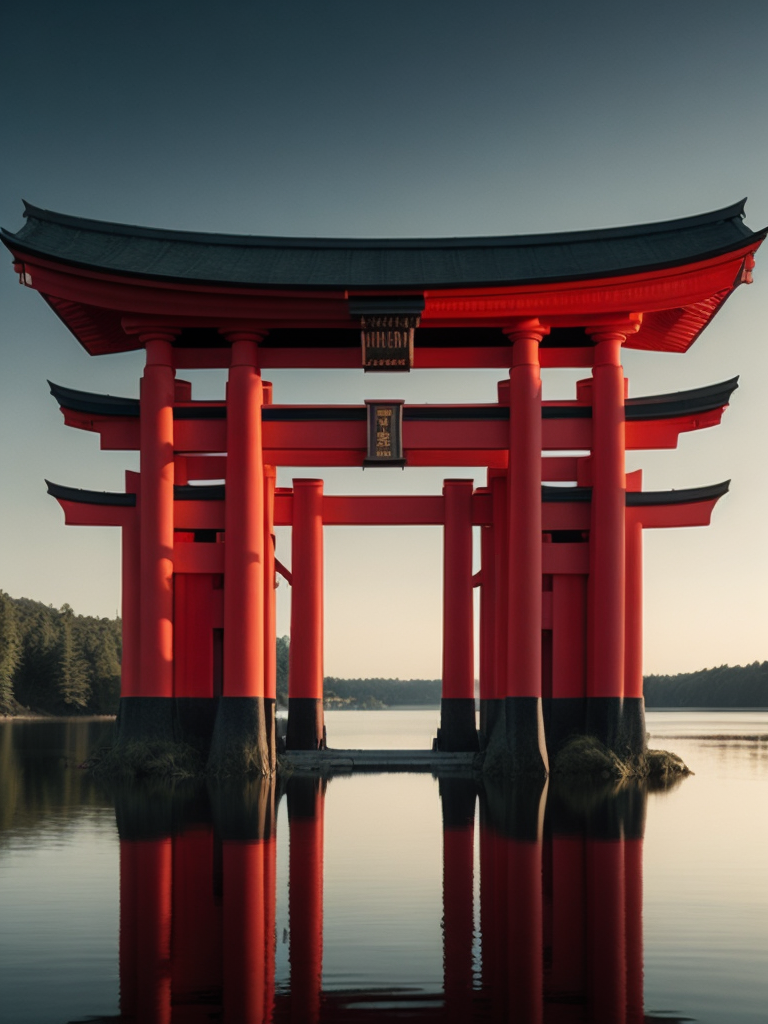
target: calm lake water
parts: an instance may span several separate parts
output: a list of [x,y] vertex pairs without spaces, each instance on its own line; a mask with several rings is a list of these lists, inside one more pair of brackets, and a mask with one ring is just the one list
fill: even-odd
[[[650,1020],[693,1020],[718,1024],[768,1021],[768,712],[652,712],[647,716],[653,744],[677,751],[697,773],[668,792],[649,792],[638,786],[565,790],[558,786],[478,789],[472,780],[409,773],[336,776],[325,784],[296,777],[282,790],[258,783],[218,789],[193,786],[114,789],[97,784],[75,765],[110,736],[110,722],[7,722],[0,724],[0,1021],[15,1024],[49,1024],[104,1019],[164,1024],[397,1021],[507,1021],[528,1024],[636,1024]],[[335,747],[428,747],[437,724],[436,710],[327,713],[328,742]]]

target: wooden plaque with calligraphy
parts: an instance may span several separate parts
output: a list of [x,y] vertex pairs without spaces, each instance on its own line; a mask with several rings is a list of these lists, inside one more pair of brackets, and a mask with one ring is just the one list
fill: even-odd
[[364,461],[364,466],[405,466],[402,438],[403,400],[384,401],[380,400],[366,400],[367,412],[367,456]]
[[419,317],[415,315],[367,314],[361,318],[362,326],[362,359],[363,367],[366,372],[408,372],[413,364],[414,331],[419,322]]

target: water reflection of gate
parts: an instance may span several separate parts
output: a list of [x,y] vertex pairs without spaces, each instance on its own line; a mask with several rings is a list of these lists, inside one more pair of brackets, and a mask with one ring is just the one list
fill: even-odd
[[[642,921],[642,843],[646,794],[641,786],[569,788],[558,785],[478,786],[470,779],[443,777],[439,783],[443,812],[444,990],[442,996],[403,995],[394,982],[391,993],[322,991],[323,922],[323,824],[326,781],[296,775],[286,784],[289,826],[290,993],[275,992],[276,783],[261,780],[248,786],[152,796],[128,791],[117,796],[117,813],[121,844],[120,1019],[152,1024],[191,1024],[220,1018],[227,1024],[357,1022],[362,1020],[513,1021],[523,1024],[639,1024],[644,1021]],[[480,935],[475,934],[473,874],[475,811],[480,796]]]

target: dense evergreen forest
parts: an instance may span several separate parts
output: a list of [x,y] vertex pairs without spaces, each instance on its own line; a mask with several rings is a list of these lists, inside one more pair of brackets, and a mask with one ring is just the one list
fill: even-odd
[[324,688],[325,705],[329,707],[342,707],[352,705],[361,708],[378,708],[395,705],[428,706],[440,706],[442,684],[441,680],[409,680],[374,678],[370,679],[340,679],[333,677],[325,677]]
[[756,662],[745,666],[724,666],[671,676],[653,675],[644,678],[644,690],[647,708],[675,707],[722,708],[736,707],[747,708],[759,708],[768,707],[768,662]]
[[77,615],[67,604],[57,609],[26,598],[15,599],[0,591],[0,714],[19,713],[25,709],[52,714],[110,714],[116,711],[120,685],[121,621]]
[[[59,715],[116,713],[120,688],[121,620],[77,615],[67,604],[58,610],[27,598],[15,599],[0,591],[0,714],[17,714],[26,711]],[[646,705],[650,708],[675,707],[768,707],[768,661],[744,666],[725,666],[672,676],[653,675],[645,678]],[[353,679],[325,678],[325,706],[379,708],[397,705],[440,706],[441,680]],[[289,638],[285,636],[277,639],[277,703],[287,706],[288,686]]]

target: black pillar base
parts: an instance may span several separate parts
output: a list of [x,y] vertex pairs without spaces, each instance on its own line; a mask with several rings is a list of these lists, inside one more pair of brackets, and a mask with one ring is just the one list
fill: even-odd
[[288,706],[288,721],[286,737],[286,750],[314,750],[322,749],[326,747],[322,699],[289,697]]
[[619,697],[586,697],[585,734],[594,737],[607,748],[620,756],[624,749],[623,698]]
[[215,723],[218,704],[218,698],[202,698],[176,697],[174,701],[175,720],[174,724],[175,738],[177,742],[186,743],[197,748],[207,755],[210,746]]
[[647,750],[647,738],[645,718],[645,707],[644,698],[624,698],[623,703],[621,741],[623,750],[631,757],[643,757]]
[[174,699],[170,697],[121,697],[116,722],[116,745],[121,746],[128,743],[141,743],[161,741],[171,743],[176,741],[174,725],[175,721]]
[[537,777],[545,777],[548,773],[548,762],[545,739],[541,698],[532,697],[508,697],[504,700],[506,735],[506,755],[505,774],[513,776],[523,775]]
[[276,700],[273,698],[264,698],[265,727],[268,751],[269,750],[270,770],[274,771],[276,764],[277,747],[276,724]]
[[474,698],[441,698],[441,723],[439,735],[438,749],[447,752],[470,752],[479,750],[479,746],[476,726]]
[[503,701],[499,699],[480,699],[480,713],[479,740],[481,749],[485,749],[494,730],[498,721],[503,716]]
[[572,737],[584,735],[585,729],[585,698],[580,697],[572,698],[546,698],[542,700],[547,751],[550,764],[554,762],[560,750]]
[[208,773],[220,776],[241,776],[250,774],[266,776],[271,775],[270,758],[266,733],[264,698],[258,697],[228,697],[220,697],[208,760]]

